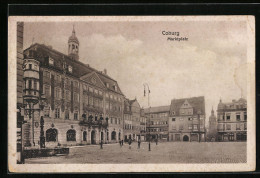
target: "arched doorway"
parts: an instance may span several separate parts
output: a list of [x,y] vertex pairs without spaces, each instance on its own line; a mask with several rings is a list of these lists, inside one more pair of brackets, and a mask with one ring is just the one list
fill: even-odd
[[91,144],[96,144],[96,135],[94,129],[91,133]]
[[116,132],[114,130],[111,134],[111,140],[116,140]]
[[186,134],[183,138],[183,141],[189,141],[189,138]]
[[83,141],[87,141],[87,132],[85,130],[83,133]]
[[54,142],[58,141],[58,133],[57,129],[53,128],[49,128],[51,129],[46,130],[46,142]]

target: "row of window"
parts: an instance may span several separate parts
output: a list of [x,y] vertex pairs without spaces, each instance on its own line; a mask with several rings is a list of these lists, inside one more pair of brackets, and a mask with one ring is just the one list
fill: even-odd
[[[218,129],[219,131],[224,130],[231,130],[231,124],[218,124]],[[236,126],[236,130],[244,130],[242,129],[247,130],[247,123],[237,123]]]
[[157,114],[150,114],[150,117],[153,118],[163,118],[168,117],[168,113],[159,113]]
[[22,67],[24,67],[24,69],[34,70],[39,71],[39,66],[36,64],[32,64],[28,63],[30,64],[26,64]]
[[151,129],[147,128],[147,131],[153,132],[157,132],[168,131],[168,129],[166,128],[149,128]]
[[166,121],[151,121],[150,124],[153,125],[167,125],[169,123]]
[[[218,118],[219,120],[223,120],[230,121],[231,119],[231,113],[226,113],[226,115],[219,115]],[[236,121],[241,121],[241,113],[239,112],[237,112],[236,115]],[[243,113],[244,115],[244,121],[248,120],[247,119],[247,113],[245,112]]]
[[105,107],[108,111],[108,109],[111,111],[120,111],[118,112],[122,111],[122,107],[119,105],[120,106],[107,102],[106,101]]
[[[50,117],[50,107],[45,107],[44,110],[44,114],[46,117]],[[60,112],[61,114],[60,109],[60,108],[55,108],[55,118],[60,118]],[[69,112],[70,113],[67,109],[65,112],[65,120],[69,120],[70,118]],[[73,115],[74,115],[74,120],[78,120],[79,118],[79,116],[78,111],[75,111]]]
[[121,124],[121,119],[119,118],[110,118],[110,123],[113,124]]
[[[198,130],[199,129],[199,125],[198,124],[194,124],[192,125],[188,125],[188,129],[191,130]],[[179,125],[179,130],[183,130],[184,129],[184,125]],[[176,130],[176,125],[172,125],[172,130]],[[205,128],[204,127],[203,125],[200,125],[200,128],[201,130]]]
[[[191,118],[193,117],[183,118],[182,116],[181,118],[172,118],[173,123],[174,122],[178,120],[176,119],[179,119],[179,121],[183,121],[186,120],[190,121],[194,120],[198,120],[198,118],[196,117]],[[204,119],[202,118],[204,117],[200,117],[200,120]]]
[[86,105],[90,105],[91,106],[103,108],[103,100],[101,99],[86,95],[84,95],[84,102]]
[[[68,70],[68,72],[72,73],[72,66],[65,64],[63,64],[63,69]],[[54,66],[54,59],[50,57],[49,58],[49,65]]]
[[109,99],[121,102],[122,101],[121,97],[111,94],[106,93],[106,98],[110,98]]

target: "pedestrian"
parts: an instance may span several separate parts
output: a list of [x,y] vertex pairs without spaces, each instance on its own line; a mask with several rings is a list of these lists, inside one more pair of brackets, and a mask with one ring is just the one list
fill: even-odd
[[103,140],[101,140],[100,145],[100,149],[103,149]]
[[156,145],[158,145],[158,139],[156,137],[156,141],[155,139],[156,142]]
[[139,138],[138,143],[138,149],[140,149],[141,140]]
[[119,141],[120,147],[122,147],[122,141],[121,140]]
[[122,143],[122,147],[124,142],[123,140],[123,138],[121,142]]
[[131,148],[131,144],[132,142],[131,137],[128,141],[129,147],[130,150]]

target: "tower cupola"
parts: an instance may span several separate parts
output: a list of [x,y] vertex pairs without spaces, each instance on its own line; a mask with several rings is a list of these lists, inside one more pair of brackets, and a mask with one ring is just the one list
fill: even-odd
[[79,41],[77,37],[76,38],[76,33],[73,25],[73,29],[72,34],[69,38],[68,43],[68,54],[71,58],[75,60],[79,60]]

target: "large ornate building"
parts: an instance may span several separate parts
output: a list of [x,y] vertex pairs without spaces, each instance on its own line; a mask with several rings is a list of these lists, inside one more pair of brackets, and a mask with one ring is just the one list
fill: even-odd
[[205,101],[203,96],[199,97],[197,97],[178,99],[173,99],[171,102],[170,110],[169,125],[169,140],[172,141],[205,141]]
[[153,107],[144,109],[145,114],[147,119],[146,130],[146,140],[150,140],[149,139],[153,140],[164,141],[168,141],[168,121],[170,110],[170,106],[160,106],[158,107]]
[[217,115],[217,119],[218,127],[217,125],[218,137],[218,141],[246,141],[247,139],[247,102],[245,99],[241,98],[238,100],[232,100],[232,102],[229,102],[223,103],[221,99],[218,105]]
[[[46,139],[46,147],[61,145],[98,144],[102,139],[104,143],[116,142],[123,138],[123,118],[124,96],[117,82],[108,75],[106,70],[99,71],[79,61],[79,53],[80,43],[76,36],[76,33],[73,27],[72,35],[68,39],[68,53],[67,55],[53,49],[52,47],[37,43],[24,50],[24,69],[23,82],[24,94],[25,118],[28,122],[24,125],[25,134],[24,141],[26,146],[35,146],[39,145],[40,129],[39,125],[40,121],[40,116],[44,116],[44,135]],[[43,110],[40,109],[40,100],[43,93],[47,99]],[[31,109],[33,111],[30,116]]]

